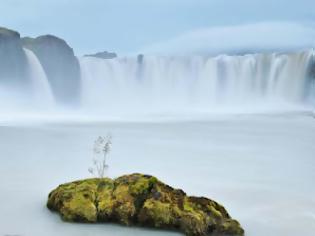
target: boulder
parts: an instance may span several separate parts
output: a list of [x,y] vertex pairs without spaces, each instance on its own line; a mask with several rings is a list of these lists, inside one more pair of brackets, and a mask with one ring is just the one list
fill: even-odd
[[75,56],[73,50],[64,40],[52,35],[44,35],[36,38],[32,38],[28,37],[22,38],[23,46],[33,51],[38,58],[42,65],[45,71],[52,88],[54,94],[57,101],[61,103],[68,104],[79,104],[81,86],[80,77],[80,68],[78,60]]
[[115,222],[129,226],[133,225],[174,230],[178,230],[189,236],[226,235],[244,235],[244,231],[238,222],[230,217],[230,216],[223,206],[212,200],[202,197],[187,196],[183,190],[175,189],[163,183],[153,176],[137,174],[123,176],[115,179],[103,178],[86,179],[60,185],[49,194],[47,206],[50,210],[59,212],[63,220],[73,222]]

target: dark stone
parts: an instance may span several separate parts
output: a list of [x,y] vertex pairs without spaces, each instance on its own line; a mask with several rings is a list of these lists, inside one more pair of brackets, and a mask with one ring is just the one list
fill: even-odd
[[33,39],[28,37],[22,39],[23,46],[33,51],[38,58],[42,65],[45,71],[50,83],[57,102],[68,104],[78,104],[80,101],[80,93],[81,87],[80,72],[80,68],[78,60],[75,56],[73,50],[64,40],[52,35],[44,35]]
[[15,31],[0,27],[0,82],[2,85],[9,86],[22,89],[30,86],[28,74],[28,64],[27,59],[22,46],[20,39],[20,34]]
[[143,70],[144,70],[143,66],[144,56],[143,54],[139,54],[137,57],[137,64],[138,62],[137,70],[136,75],[137,73],[137,77],[139,80],[143,80]]
[[116,53],[104,51],[105,52],[100,52],[93,54],[89,54],[83,56],[87,57],[94,57],[104,59],[112,59],[117,57],[117,54]]
[[137,57],[137,60],[138,64],[142,64],[143,63],[144,55],[143,54],[139,54]]

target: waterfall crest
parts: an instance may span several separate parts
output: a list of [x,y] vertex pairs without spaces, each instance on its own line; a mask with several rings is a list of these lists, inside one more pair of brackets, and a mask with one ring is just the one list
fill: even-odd
[[37,104],[45,105],[50,106],[54,104],[55,102],[54,96],[47,77],[43,68],[40,62],[36,56],[31,50],[24,48],[23,49],[26,55],[29,66],[29,71],[32,84],[33,96]]
[[307,74],[309,65],[314,55],[313,50],[284,54],[256,54],[240,56],[232,56],[222,55],[215,57],[204,57],[198,56],[188,57],[164,57],[146,56],[140,61],[135,58],[119,58],[106,60],[90,57],[85,57],[80,59],[82,82],[82,100],[83,106],[104,109],[118,108],[136,110],[137,108],[150,110],[163,109],[182,109],[197,108],[210,110],[217,106],[254,103],[274,103],[278,102],[293,103],[304,103],[309,81]]

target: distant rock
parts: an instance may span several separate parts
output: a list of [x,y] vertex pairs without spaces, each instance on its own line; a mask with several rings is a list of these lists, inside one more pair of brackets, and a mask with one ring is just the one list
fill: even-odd
[[143,54],[139,54],[137,57],[137,60],[138,64],[142,64],[144,59],[144,55]]
[[117,54],[116,53],[104,51],[105,52],[100,52],[93,54],[89,54],[83,56],[87,57],[94,57],[104,59],[112,59],[117,57]]
[[137,57],[137,62],[138,64],[136,73],[137,77],[139,80],[143,80],[144,70],[143,63],[144,59],[144,55],[143,54],[139,54]]
[[51,192],[48,198],[47,207],[52,210],[59,212],[62,217],[65,221],[80,222],[116,222],[125,225],[134,225],[175,230],[179,230],[189,236],[231,235],[240,236],[244,235],[244,231],[238,222],[230,217],[227,211],[220,204],[207,198],[187,196],[182,190],[173,188],[163,183],[153,176],[137,174],[123,176],[113,180],[108,178],[96,179],[87,179],[61,185]]
[[18,87],[25,86],[27,87],[30,86],[28,78],[28,66],[27,59],[22,46],[20,39],[20,35],[18,32],[5,28],[0,27],[0,81],[2,85],[14,86]]
[[73,50],[64,40],[52,35],[44,35],[36,38],[32,38],[28,37],[22,38],[23,46],[33,51],[38,58],[42,65],[45,71],[51,85],[53,91],[57,100],[62,103],[71,104],[75,104],[79,102],[80,96],[80,68],[79,63],[77,59],[74,54]]
[[308,78],[309,78],[313,80],[315,80],[315,61],[313,60],[312,60],[309,66],[308,75],[307,74]]

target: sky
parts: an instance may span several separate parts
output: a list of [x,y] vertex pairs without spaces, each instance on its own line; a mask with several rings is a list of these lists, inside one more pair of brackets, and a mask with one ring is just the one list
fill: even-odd
[[77,55],[87,54],[105,50],[116,52],[123,55],[144,52],[150,53],[171,52],[182,52],[193,53],[197,51],[221,51],[230,50],[234,47],[238,50],[248,50],[252,48],[282,48],[309,47],[313,46],[315,39],[315,0],[310,0],[0,0],[0,25],[20,32],[22,36],[30,36],[34,37],[45,34],[52,34],[65,39],[74,50]]

